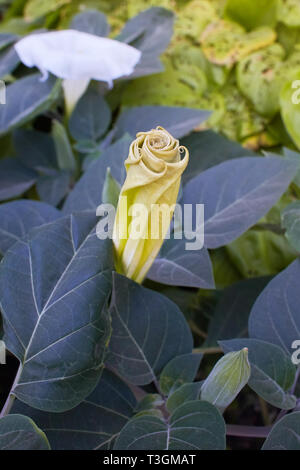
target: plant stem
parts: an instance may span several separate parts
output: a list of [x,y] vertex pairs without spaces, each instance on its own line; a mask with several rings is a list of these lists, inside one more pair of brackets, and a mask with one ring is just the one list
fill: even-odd
[[0,414],[0,418],[2,418],[5,416],[9,414],[12,407],[15,399],[14,390],[18,382],[23,369],[23,365],[21,364],[20,364],[14,381],[6,401]]
[[205,339],[207,338],[207,334],[203,331],[191,320],[190,319],[189,323],[192,330],[192,332],[193,332],[199,336]]
[[232,424],[226,426],[226,434],[230,436],[242,437],[257,438],[266,438],[271,430],[271,426],[250,426],[236,425]]
[[200,353],[205,354],[216,354],[221,353],[223,352],[221,348],[219,347],[213,347],[203,348],[199,347],[201,348],[194,348],[193,351],[194,354]]

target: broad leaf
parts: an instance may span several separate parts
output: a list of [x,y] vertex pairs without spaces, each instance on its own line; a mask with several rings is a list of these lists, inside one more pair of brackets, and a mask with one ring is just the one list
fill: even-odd
[[107,364],[114,368],[120,375],[133,384],[147,384],[155,380],[167,363],[176,356],[192,352],[192,337],[184,317],[176,305],[161,294],[145,288],[118,274],[113,275],[113,292],[110,310],[112,322],[112,335],[109,346],[109,354],[107,360]]
[[61,216],[60,212],[51,206],[42,202],[27,200],[19,200],[0,205],[0,252],[2,255],[15,243],[23,237],[32,229],[41,225],[54,221]]
[[160,388],[164,395],[168,395],[186,383],[193,382],[197,374],[201,360],[203,356],[202,354],[195,354],[186,354],[173,358],[164,368],[160,376]]
[[295,376],[295,367],[292,363],[289,356],[287,356],[283,350],[277,346],[262,341],[251,339],[232,339],[234,340],[222,341],[219,343],[225,352],[239,349],[243,347],[247,347],[249,351],[249,359],[251,366],[251,376],[248,385],[259,395],[274,406],[283,409],[293,409],[296,405],[296,401],[295,397],[286,391],[292,386]]
[[128,21],[117,39],[127,43],[136,48],[142,51],[142,56],[131,77],[138,77],[159,72],[163,69],[159,57],[165,50],[171,39],[173,31],[174,15],[170,10],[158,7],[154,7],[142,12]]
[[49,169],[56,169],[58,168],[54,141],[51,135],[44,132],[40,132],[33,130],[24,129],[16,129],[13,133],[13,140],[14,146],[18,159],[26,166],[37,171],[42,172],[49,171]]
[[38,176],[36,172],[24,166],[18,159],[14,158],[6,158],[0,160],[0,200],[7,200],[21,195],[25,192],[32,186],[33,186]]
[[128,386],[115,375],[109,371],[104,370],[99,383],[93,392],[75,408],[69,411],[62,413],[50,413],[36,410],[18,401],[16,403],[13,408],[13,412],[21,412],[31,417],[46,434],[53,450],[93,450],[91,449],[103,450],[111,448],[113,441],[118,435],[121,430],[132,416],[136,403],[134,396]]
[[60,81],[53,76],[49,77],[47,81],[43,82],[39,79],[41,78],[40,74],[34,74],[18,80],[6,88],[6,105],[0,107],[0,135],[5,134],[13,128],[22,125],[35,117],[42,112],[48,109],[54,101],[58,98],[61,86]]
[[189,383],[184,384],[173,392],[168,398],[166,404],[167,408],[171,413],[175,411],[181,405],[186,402],[198,400],[200,396],[200,392],[203,381],[199,382]]
[[53,206],[57,206],[67,194],[69,190],[71,177],[70,172],[66,170],[62,170],[60,171],[56,171],[40,176],[37,181],[36,188],[39,196],[41,200]]
[[110,28],[105,15],[97,10],[86,10],[81,13],[77,14],[72,20],[70,25],[70,29],[73,29],[87,33],[99,36],[104,37],[108,36]]
[[284,349],[290,357],[293,351],[291,346],[294,341],[300,338],[299,292],[300,266],[300,260],[296,259],[290,266],[275,277],[267,286],[260,295],[254,305],[249,320],[249,333],[250,337],[260,339],[277,345]]
[[121,184],[124,182],[126,173],[125,169],[124,162],[127,157],[131,139],[125,136],[125,137],[111,146],[102,153],[100,157],[90,164],[88,168],[69,195],[66,201],[63,209],[66,214],[76,211],[91,210],[95,213],[98,206],[102,201],[103,188],[106,176],[106,171],[109,166],[112,175],[114,179]]
[[209,325],[208,334],[205,342],[205,346],[215,347],[220,340],[243,337],[247,336],[248,324],[248,320],[251,309],[258,296],[271,278],[262,277],[261,278],[247,279],[234,284],[224,290],[222,295],[214,310],[212,318]]
[[90,88],[79,100],[69,120],[69,129],[73,138],[78,141],[97,141],[107,130],[111,120],[111,111],[105,100],[96,89]]
[[107,313],[107,304],[111,289],[112,250],[110,240],[101,241],[97,238],[94,227],[95,221],[94,214],[79,214],[59,219],[54,222],[35,229],[21,241],[15,244],[6,254],[1,264],[0,279],[0,300],[4,323],[4,340],[7,347],[20,361],[18,377],[12,391],[18,398],[33,407],[47,411],[61,412],[76,406],[95,388],[101,374],[110,331],[110,323]]
[[188,251],[186,247],[187,240],[183,239],[179,240],[170,239],[165,241],[159,254],[152,265],[147,275],[149,279],[163,284],[179,286],[194,287],[210,289],[214,288],[214,281],[212,267],[208,251],[204,248],[200,250]]
[[164,422],[158,418],[150,416],[143,416],[134,418],[125,426],[117,440],[114,449],[119,450],[219,450],[225,449],[225,424],[223,418],[215,407],[207,402],[195,401],[190,401],[182,405],[172,414],[168,423]]
[[17,414],[11,414],[0,419],[0,450],[49,450],[50,448],[46,435],[42,432],[30,418]]
[[[275,157],[246,157],[227,161],[207,170],[190,181],[184,188],[182,204],[204,204],[205,219],[204,224],[205,246],[209,248],[216,248],[227,244],[238,237],[268,212],[285,190],[296,174],[298,167],[296,162]],[[203,230],[203,222],[200,220],[197,230]]]
[[186,135],[209,117],[209,112],[201,110],[179,107],[155,106],[142,106],[127,109],[121,114],[116,123],[115,126],[116,131],[115,138],[121,138],[126,132],[134,138],[137,132],[144,131],[148,131],[158,126],[163,126],[174,138],[180,138]]
[[274,425],[263,446],[261,450],[300,450],[300,412],[295,412],[285,416]]
[[194,132],[181,140],[181,144],[188,148],[190,155],[189,163],[185,171],[182,176],[182,180],[184,184],[203,171],[224,161],[241,157],[256,155],[251,151],[217,133],[207,129],[206,131]]

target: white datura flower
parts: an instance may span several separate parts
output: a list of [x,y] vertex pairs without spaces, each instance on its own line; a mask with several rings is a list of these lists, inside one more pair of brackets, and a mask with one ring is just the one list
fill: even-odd
[[110,88],[115,79],[130,75],[141,58],[141,52],[135,48],[119,41],[74,30],[63,30],[36,34],[32,34],[23,38],[15,44],[15,49],[21,60],[27,67],[37,67],[43,75],[43,80],[47,79],[49,72],[64,80],[63,84],[69,113],[79,98],[83,94],[91,79],[107,82]]

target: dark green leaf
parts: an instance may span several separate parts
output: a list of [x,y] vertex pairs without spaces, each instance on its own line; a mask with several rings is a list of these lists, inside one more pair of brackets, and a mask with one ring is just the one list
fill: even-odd
[[162,126],[173,136],[177,138],[181,138],[189,133],[197,126],[209,117],[209,112],[207,111],[180,107],[154,106],[142,106],[127,109],[122,113],[115,124],[116,132],[115,138],[120,138],[126,133],[130,134],[134,139],[137,132],[144,131],[148,131],[158,126]]
[[104,370],[99,383],[93,392],[82,403],[72,410],[62,413],[49,413],[36,410],[20,402],[16,402],[12,412],[22,412],[31,417],[47,435],[52,449],[57,450],[88,450],[95,449],[100,450],[110,449],[113,441],[130,418],[136,405],[136,401],[129,387],[110,371]]
[[108,128],[111,120],[111,112],[105,100],[96,89],[90,88],[80,99],[71,115],[69,122],[69,129],[73,138],[78,141],[90,141],[94,142],[101,138]]
[[248,318],[252,307],[258,296],[270,280],[268,277],[263,277],[259,278],[249,279],[238,282],[231,286],[225,289],[216,307],[209,325],[208,334],[204,345],[211,347],[216,346],[218,341],[227,339],[243,337],[247,336],[248,324]]
[[47,110],[58,97],[61,89],[61,81],[52,76],[48,78],[48,80],[44,82],[40,81],[41,75],[39,74],[34,74],[18,80],[12,84],[7,86],[6,93],[6,105],[0,107],[0,135],[5,134],[13,128],[22,125],[31,120],[39,114]]
[[[182,204],[204,204],[205,210],[204,231],[205,235],[205,247],[210,248],[216,248],[227,244],[238,237],[268,212],[287,188],[297,172],[300,165],[293,161],[276,157],[246,157],[227,161],[207,170],[187,183],[184,188]],[[203,225],[200,220],[200,225],[197,230],[203,230]]]
[[146,289],[125,277],[114,273],[113,278],[113,292],[110,310],[111,314],[113,332],[110,342],[107,363],[115,369],[119,374],[132,383],[142,385],[154,381],[168,362],[176,356],[192,352],[192,337],[184,317],[176,305],[159,293]]
[[142,57],[135,69],[131,77],[138,77],[159,72],[162,68],[159,58],[160,54],[165,50],[171,39],[173,31],[173,25],[175,17],[171,11],[160,7],[153,7],[142,12],[128,21],[117,39],[127,43],[143,52]]
[[293,352],[291,346],[294,341],[300,339],[299,291],[300,267],[300,260],[296,259],[290,266],[275,277],[267,286],[260,295],[254,305],[249,320],[249,333],[251,337],[263,340],[277,345],[284,349],[290,357]]
[[79,181],[78,181],[73,190],[69,195],[64,206],[64,213],[68,214],[74,211],[93,210],[95,214],[97,208],[102,201],[102,196],[103,188],[106,176],[106,171],[108,167],[111,169],[111,173],[113,177],[118,183],[123,184],[126,174],[124,162],[127,157],[131,139],[126,136],[125,137],[106,149],[101,155],[101,156],[91,163],[86,171]]
[[38,175],[35,171],[28,168],[23,165],[20,161],[15,158],[6,158],[0,160],[0,200],[7,200],[21,195],[34,185]]
[[110,28],[105,15],[97,10],[86,10],[81,13],[77,14],[72,20],[70,25],[70,29],[73,29],[87,33],[99,36],[104,37],[108,36]]
[[0,252],[2,255],[15,243],[23,237],[32,229],[38,226],[54,221],[61,216],[60,212],[51,206],[42,202],[26,200],[19,200],[0,205]]
[[0,298],[4,324],[4,340],[8,349],[21,361],[18,377],[12,392],[21,400],[33,407],[47,411],[61,412],[76,406],[94,389],[102,372],[103,362],[110,333],[110,323],[107,312],[107,304],[111,289],[112,250],[110,240],[98,240],[95,231],[95,215],[82,213],[63,218],[35,229],[24,239],[13,246],[6,254],[0,266]]
[[160,388],[164,395],[168,395],[186,383],[193,382],[197,374],[203,355],[201,354],[195,354],[186,354],[173,358],[164,368],[160,376]]
[[163,284],[187,287],[194,287],[210,289],[215,288],[212,266],[208,251],[204,247],[200,250],[186,250],[186,246],[187,240],[183,239],[181,240],[170,239],[165,241],[159,254],[152,265],[147,275],[149,279]]
[[0,450],[49,450],[50,448],[46,435],[38,428],[32,420],[25,416],[17,414],[11,414],[0,419]]
[[264,444],[262,448],[264,450],[300,450],[300,412],[294,412],[284,417],[274,425]]
[[209,403],[198,401],[192,401],[183,404],[172,414],[168,424],[158,418],[150,416],[143,416],[132,419],[123,429],[114,447],[117,450],[220,450],[225,449],[225,424],[223,418],[215,407]]
[[169,396],[166,404],[167,408],[171,413],[175,411],[181,405],[186,402],[193,401],[199,399],[201,387],[204,381],[200,381],[202,382],[188,383],[183,385],[176,390]]
[[181,144],[188,148],[190,155],[189,163],[185,171],[182,176],[182,180],[184,184],[191,179],[203,171],[226,160],[255,155],[253,152],[230,140],[221,135],[207,129],[206,131],[194,132],[181,140]]

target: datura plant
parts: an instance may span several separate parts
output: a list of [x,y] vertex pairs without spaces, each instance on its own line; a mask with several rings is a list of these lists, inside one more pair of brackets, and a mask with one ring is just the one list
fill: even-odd
[[160,126],[148,132],[139,132],[130,146],[128,157],[125,162],[127,176],[121,191],[117,209],[113,235],[117,271],[138,282],[142,282],[156,257],[160,249],[169,227],[176,203],[181,181],[181,176],[187,166],[189,158],[189,151],[184,147],[179,145],[179,141]]
[[[134,451],[146,450],[148,463],[157,463],[159,449],[167,460],[177,451],[174,463],[185,463],[192,455],[197,462],[199,450],[281,449],[300,450],[300,258],[300,140],[299,84],[300,54],[300,0],[155,0],[151,9],[147,0],[0,0],[0,446],[0,450],[93,450],[97,464],[139,463]],[[288,146],[260,155],[243,145],[253,146],[286,142]],[[127,458],[113,452],[132,450]]]

